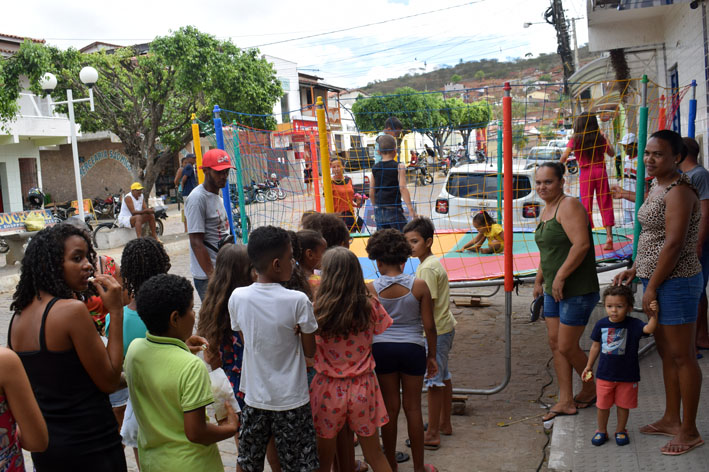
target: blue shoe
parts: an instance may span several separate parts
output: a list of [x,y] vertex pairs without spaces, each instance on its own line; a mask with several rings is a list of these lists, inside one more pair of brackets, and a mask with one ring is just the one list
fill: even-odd
[[617,445],[619,446],[623,446],[629,444],[630,442],[627,430],[623,430],[625,431],[615,433],[615,440]]
[[602,433],[597,431],[593,437],[591,443],[595,446],[600,446],[607,442],[608,438],[608,437],[607,433]]

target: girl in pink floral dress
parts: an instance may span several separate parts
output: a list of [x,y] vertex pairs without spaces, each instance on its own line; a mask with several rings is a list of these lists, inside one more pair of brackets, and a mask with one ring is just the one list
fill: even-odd
[[321,471],[330,471],[336,447],[337,433],[347,424],[358,436],[366,461],[372,466],[374,471],[392,471],[381,449],[377,429],[389,421],[374,370],[375,364],[371,351],[373,335],[382,333],[392,324],[392,320],[375,297],[368,292],[358,259],[353,253],[343,247],[333,247],[326,252],[322,261],[322,278],[314,308],[319,327],[315,360],[316,374],[311,384],[310,393],[314,424],[317,436]]

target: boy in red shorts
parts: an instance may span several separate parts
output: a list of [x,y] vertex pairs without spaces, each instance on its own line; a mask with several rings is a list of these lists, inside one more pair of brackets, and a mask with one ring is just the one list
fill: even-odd
[[657,325],[657,302],[653,301],[651,306],[654,311],[647,324],[636,318],[627,316],[632,310],[634,299],[631,289],[626,285],[608,287],[603,294],[603,301],[608,316],[598,321],[594,327],[591,336],[593,342],[586,367],[582,373],[582,379],[586,382],[591,381],[593,366],[600,353],[600,360],[596,374],[597,408],[598,428],[592,439],[592,445],[601,446],[608,440],[607,427],[611,406],[617,405],[617,422],[615,441],[618,446],[624,446],[630,442],[626,427],[630,409],[636,408],[638,400],[638,383],[640,379],[640,372],[638,354],[640,337],[654,332]]

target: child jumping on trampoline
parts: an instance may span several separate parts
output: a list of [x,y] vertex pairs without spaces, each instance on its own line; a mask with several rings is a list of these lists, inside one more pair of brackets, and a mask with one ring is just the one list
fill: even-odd
[[456,321],[450,310],[450,292],[448,276],[444,267],[431,251],[435,229],[431,220],[424,217],[417,217],[405,226],[404,234],[412,249],[412,257],[418,257],[420,262],[416,272],[416,277],[424,280],[429,288],[433,302],[433,313],[437,334],[436,360],[438,371],[436,375],[425,379],[425,383],[428,389],[428,419],[429,425],[424,436],[424,449],[437,450],[441,445],[440,434],[452,435],[451,415],[452,403],[452,381],[448,366],[448,357],[453,343]]
[[[473,219],[473,225],[478,233],[477,236],[467,243],[460,249],[455,252],[463,252],[467,250],[484,254],[498,254],[502,253],[504,248],[503,229],[501,225],[496,223],[493,217],[483,210],[477,213]],[[488,243],[488,247],[481,248],[487,238]]]
[[598,428],[592,439],[592,445],[601,446],[608,440],[607,426],[611,406],[616,405],[618,418],[615,436],[617,446],[624,446],[630,442],[626,426],[629,415],[629,410],[637,407],[640,372],[638,354],[640,337],[654,333],[658,322],[658,307],[656,299],[650,305],[654,313],[647,323],[627,315],[632,311],[634,299],[631,289],[626,285],[609,286],[603,293],[603,301],[608,316],[597,322],[590,337],[593,341],[586,367],[581,375],[585,383],[593,379],[592,368],[600,353],[600,359],[596,375],[597,405],[597,414]]

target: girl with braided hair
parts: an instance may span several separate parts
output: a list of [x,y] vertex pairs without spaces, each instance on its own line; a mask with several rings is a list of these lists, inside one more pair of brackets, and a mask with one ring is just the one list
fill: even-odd
[[22,262],[20,279],[11,306],[13,314],[8,334],[8,346],[18,354],[27,374],[49,432],[49,445],[46,451],[32,453],[35,470],[98,470],[110,472],[126,471],[126,463],[116,422],[107,396],[119,387],[123,359],[123,329],[115,329],[109,336],[107,346],[103,343],[84,303],[79,299],[82,292],[93,286],[111,315],[116,326],[122,326],[123,320],[121,285],[110,275],[96,274],[92,280],[96,256],[87,233],[66,223],[41,230],[30,242]]

